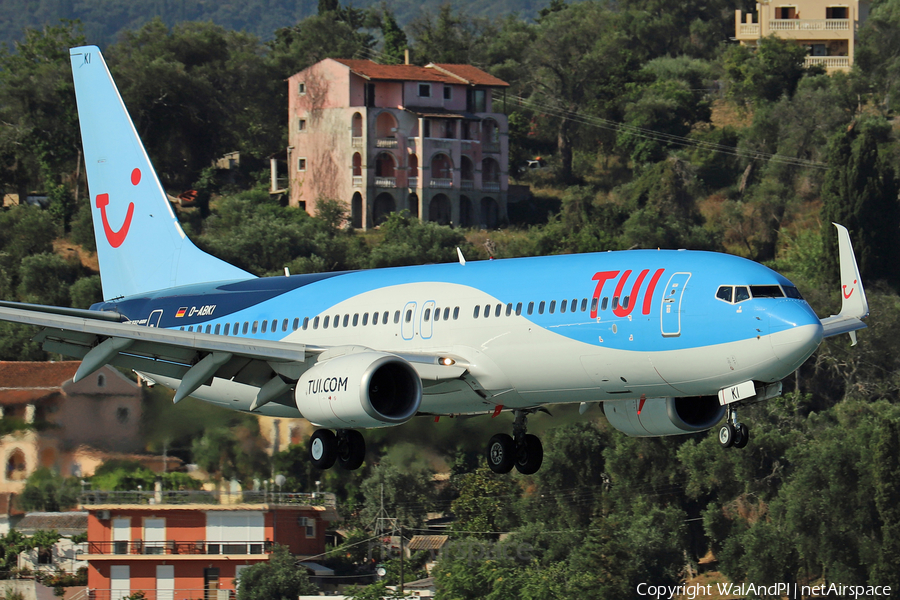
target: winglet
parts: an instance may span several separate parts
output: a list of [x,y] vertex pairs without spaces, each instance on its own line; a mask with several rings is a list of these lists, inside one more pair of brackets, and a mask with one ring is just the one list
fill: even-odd
[[867,327],[861,320],[868,316],[869,308],[862,281],[848,231],[845,227],[837,223],[833,223],[837,229],[838,235],[842,305],[840,313],[822,320],[825,338],[849,332],[852,341],[852,345],[856,345],[856,330]]
[[466,260],[460,248],[456,247],[457,251],[459,262],[461,265],[465,266],[466,262]]

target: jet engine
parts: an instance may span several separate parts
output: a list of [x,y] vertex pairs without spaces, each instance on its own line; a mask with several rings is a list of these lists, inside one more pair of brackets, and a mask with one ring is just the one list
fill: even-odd
[[608,401],[603,403],[603,411],[611,425],[630,436],[638,437],[676,435],[698,432],[712,428],[725,416],[726,410],[719,402],[717,396],[704,396],[700,397],[662,397],[639,400]]
[[422,382],[415,370],[406,360],[391,354],[368,351],[339,356],[317,364],[306,371],[297,383],[295,390],[295,402],[302,415],[317,426],[332,428],[374,428],[398,425],[407,421],[417,413],[422,399]]

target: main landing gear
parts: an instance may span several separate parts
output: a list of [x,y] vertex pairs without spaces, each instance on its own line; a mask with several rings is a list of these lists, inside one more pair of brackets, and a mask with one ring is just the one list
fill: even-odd
[[739,448],[743,448],[749,443],[749,430],[747,425],[738,422],[736,407],[729,405],[727,409],[726,421],[719,430],[718,437],[720,444],[725,448],[734,447]]
[[538,471],[542,463],[543,455],[542,444],[537,436],[526,433],[526,425],[527,415],[536,411],[514,410],[515,420],[513,427],[513,436],[502,433],[494,435],[489,442],[487,452],[488,465],[494,473],[509,473],[514,466],[522,474],[532,474]]
[[336,461],[344,470],[357,470],[364,461],[366,448],[364,439],[360,431],[340,429],[336,433],[327,429],[319,429],[312,434],[309,444],[309,454],[312,464],[321,471],[331,468]]

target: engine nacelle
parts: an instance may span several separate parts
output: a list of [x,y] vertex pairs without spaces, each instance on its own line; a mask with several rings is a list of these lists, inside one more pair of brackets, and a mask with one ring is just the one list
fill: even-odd
[[647,398],[641,407],[641,400],[608,401],[603,403],[604,413],[611,425],[630,436],[642,437],[676,435],[698,432],[712,428],[724,417],[726,410],[715,396],[677,398],[669,397]]
[[422,399],[422,382],[414,368],[404,359],[390,354],[368,351],[340,356],[315,365],[305,372],[296,385],[295,400],[298,409],[306,419],[319,426],[333,428],[372,428],[398,425],[407,421],[417,413]]

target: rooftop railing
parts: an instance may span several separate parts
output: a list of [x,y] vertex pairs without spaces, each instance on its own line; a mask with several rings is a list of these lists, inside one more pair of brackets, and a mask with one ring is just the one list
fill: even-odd
[[332,493],[279,493],[267,491],[241,491],[233,493],[200,490],[186,491],[142,491],[85,491],[79,497],[79,503],[85,507],[101,505],[153,505],[222,504],[262,504],[285,505],[336,506],[336,496]]

